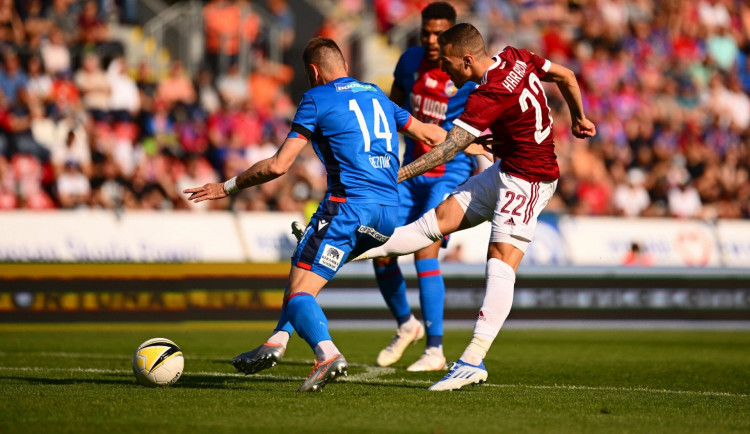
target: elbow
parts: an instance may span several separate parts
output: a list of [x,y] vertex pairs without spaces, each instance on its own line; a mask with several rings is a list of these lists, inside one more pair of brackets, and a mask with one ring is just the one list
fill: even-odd
[[272,163],[269,167],[269,173],[275,177],[279,177],[287,173],[289,166],[281,163],[277,161],[277,162]]
[[276,177],[282,176],[287,173],[294,161],[294,158],[284,158],[286,156],[277,154],[270,159],[267,167],[270,174]]
[[561,75],[561,79],[560,81],[567,84],[573,84],[577,82],[575,74],[571,69],[565,68],[564,68]]

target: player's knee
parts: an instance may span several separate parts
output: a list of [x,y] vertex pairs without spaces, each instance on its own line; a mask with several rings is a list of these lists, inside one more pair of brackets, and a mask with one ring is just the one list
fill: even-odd
[[525,253],[529,241],[506,234],[501,234],[501,237],[493,236],[489,244],[487,254],[487,259],[495,258],[500,260],[507,264],[516,271]]
[[374,267],[379,268],[384,268],[396,263],[397,261],[397,257],[382,257],[378,258],[373,258],[373,263]]
[[427,247],[414,253],[415,259],[416,261],[427,259],[432,259],[437,258],[439,253],[440,247],[442,243],[442,240],[440,240]]
[[438,227],[443,235],[447,235],[454,232],[462,227],[462,223],[466,218],[466,213],[458,201],[454,196],[450,196],[442,202],[434,211]]

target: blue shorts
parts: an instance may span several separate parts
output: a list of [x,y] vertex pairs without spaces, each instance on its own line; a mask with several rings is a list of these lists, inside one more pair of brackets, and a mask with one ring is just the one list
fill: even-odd
[[399,207],[367,203],[353,203],[337,198],[329,198],[321,202],[316,212],[312,217],[292,257],[292,264],[311,271],[330,281],[350,255],[357,256],[370,249],[384,244],[392,234],[397,225]]
[[433,177],[419,176],[405,181],[398,184],[399,198],[400,203],[399,212],[399,226],[404,226],[417,220],[429,210],[437,207],[455,188],[469,177],[468,172],[465,176],[456,176],[456,174],[448,175],[440,177]]

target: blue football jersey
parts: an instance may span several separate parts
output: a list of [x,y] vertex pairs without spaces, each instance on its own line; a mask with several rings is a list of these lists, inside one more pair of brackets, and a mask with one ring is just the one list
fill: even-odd
[[[407,49],[400,58],[394,71],[394,82],[403,89],[407,97],[403,107],[422,122],[438,124],[448,132],[453,126],[453,121],[463,112],[469,93],[476,88],[477,84],[473,82],[468,82],[460,89],[456,88],[450,77],[437,66],[430,65],[424,58],[424,49],[420,46]],[[429,171],[421,176],[434,177],[440,177],[454,174],[462,181],[469,177],[475,166],[474,158],[463,153],[459,153],[450,161]],[[407,137],[405,141],[404,166],[429,151],[431,147]]]
[[398,154],[399,150],[398,131],[407,127],[411,121],[411,114],[394,104],[376,85],[361,82],[349,77],[343,77],[326,84],[311,88],[303,96],[293,121],[290,137],[303,137],[312,141],[313,148],[327,170],[327,198],[332,197],[349,201],[398,206],[397,177],[399,166]]

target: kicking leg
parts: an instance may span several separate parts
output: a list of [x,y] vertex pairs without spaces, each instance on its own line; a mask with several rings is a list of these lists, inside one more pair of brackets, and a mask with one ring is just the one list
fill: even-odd
[[386,256],[400,256],[421,250],[438,241],[444,236],[456,231],[474,226],[485,219],[471,219],[453,196],[449,196],[436,208],[427,212],[419,219],[405,226],[397,228],[386,243],[378,247],[369,250],[352,260],[360,260]]

